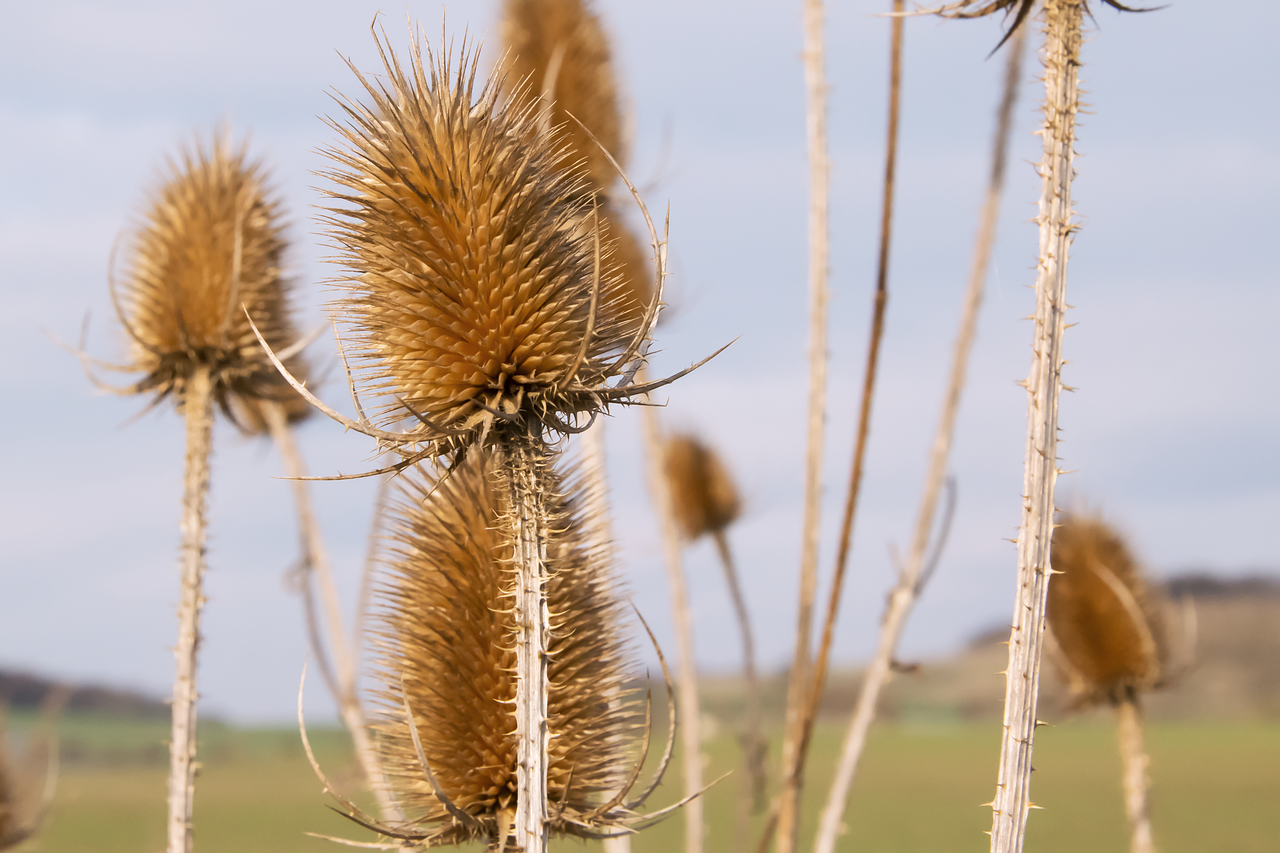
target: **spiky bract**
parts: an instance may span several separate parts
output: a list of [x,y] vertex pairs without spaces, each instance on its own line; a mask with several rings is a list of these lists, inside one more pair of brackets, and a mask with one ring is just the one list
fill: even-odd
[[1149,689],[1158,682],[1167,647],[1164,623],[1131,553],[1117,533],[1099,518],[1067,517],[1053,533],[1051,564],[1055,573],[1048,592],[1047,615],[1050,629],[1068,663],[1073,690],[1084,702],[1119,701],[1136,690]]
[[[284,400],[296,396],[271,364],[253,334],[245,309],[272,348],[283,352],[295,342],[281,267],[285,246],[279,204],[269,193],[261,164],[247,162],[245,147],[233,151],[225,139],[215,139],[208,147],[198,144],[170,163],[164,181],[154,193],[141,227],[136,231],[120,312],[132,342],[132,368],[147,375],[129,391],[155,393],[160,400],[171,394],[184,404],[186,384],[198,364],[210,367],[213,395],[224,412],[230,413],[231,398]],[[290,359],[300,373],[303,366]]]
[[720,458],[709,446],[693,435],[675,435],[668,440],[665,452],[665,472],[670,484],[674,511],[684,536],[691,541],[707,533],[724,529],[740,516],[741,502],[737,488]]
[[[964,19],[984,17],[1002,11],[1013,19],[997,48],[1003,45],[1023,23],[1041,0],[960,0],[926,11],[944,17]],[[1152,11],[1146,8],[1133,8],[1114,0],[1101,0],[1105,4],[1122,11],[1135,12]],[[1085,6],[1087,13],[1087,2]]]
[[639,337],[628,341],[611,305],[619,298],[619,277],[608,246],[597,240],[588,181],[559,137],[541,128],[532,109],[500,101],[493,82],[476,91],[477,60],[464,43],[456,68],[447,50],[438,58],[414,44],[408,68],[380,41],[386,79],[376,84],[359,75],[372,103],[342,102],[350,123],[334,125],[349,147],[328,152],[339,168],[330,175],[341,188],[330,195],[344,206],[331,208],[330,224],[343,262],[355,273],[338,284],[346,293],[336,310],[354,329],[353,349],[358,373],[378,399],[383,425],[410,421],[408,435],[445,454],[484,439],[493,426],[531,418],[550,428],[569,431],[572,415],[599,412],[611,398],[604,384],[636,356]]
[[[476,453],[433,490],[416,477],[406,477],[392,537],[389,579],[380,592],[378,673],[384,714],[377,726],[383,763],[397,796],[426,843],[456,843],[471,839],[502,839],[515,811],[517,746],[514,732],[515,636],[513,546],[506,517],[512,509],[496,472],[503,460],[487,453]],[[622,606],[605,557],[585,533],[588,522],[574,497],[582,491],[553,472],[548,477],[558,487],[549,500],[555,533],[548,546],[548,605],[552,621],[548,673],[549,764],[547,785],[551,832],[586,835],[613,825],[618,809],[593,814],[622,785],[636,712],[623,687],[634,673],[620,631]],[[421,768],[404,716],[404,699],[413,710],[425,757],[444,795],[479,823],[471,827],[452,819]]]
[[618,185],[618,172],[603,151],[608,151],[618,163],[627,164],[627,147],[608,39],[598,15],[590,10],[588,0],[506,0],[501,28],[505,50],[505,80],[508,97],[523,104],[548,110],[548,121],[563,132],[572,157],[584,161],[591,187],[601,208],[602,242],[616,251],[624,298],[617,305],[626,314],[623,321],[632,326],[639,322],[652,295],[652,274],[633,232],[626,226],[611,189]]

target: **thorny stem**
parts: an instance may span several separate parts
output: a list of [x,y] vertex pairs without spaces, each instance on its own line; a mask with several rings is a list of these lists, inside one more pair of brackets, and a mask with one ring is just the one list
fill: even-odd
[[990,178],[953,357],[950,380],[933,445],[930,464],[909,556],[886,608],[875,658],[863,680],[834,780],[821,818],[816,853],[831,853],[834,849],[839,827],[869,727],[874,718],[879,692],[889,673],[905,623],[921,591],[921,575],[944,479],[969,357],[974,337],[998,217],[1013,109],[1020,77],[1024,37],[1021,29],[1013,37],[998,116]]
[[170,775],[168,783],[168,853],[189,853],[192,848],[192,832],[196,739],[196,678],[200,614],[203,604],[202,584],[206,563],[206,532],[205,509],[208,491],[212,425],[213,420],[210,370],[207,365],[197,365],[187,383],[184,404],[187,437],[182,518],[181,581],[178,642],[175,649],[176,665],[172,704],[172,731],[170,747]]
[[[788,768],[794,765],[800,746],[810,666],[813,603],[816,595],[822,483],[821,472],[823,458],[827,373],[828,235],[828,195],[827,92],[823,35],[824,13],[822,0],[805,0],[803,13],[804,35],[804,69],[806,85],[806,113],[810,174],[809,251],[809,285],[811,302],[809,399],[804,522],[800,570],[801,574],[794,654],[789,681],[782,767]],[[786,774],[779,795],[779,853],[791,853],[796,844],[801,778],[793,774]]]
[[1137,693],[1129,693],[1117,708],[1117,723],[1119,747],[1122,760],[1123,784],[1126,811],[1130,825],[1130,853],[1154,853],[1155,849],[1148,811],[1148,758],[1144,745],[1142,714]]
[[1018,542],[1018,578],[1006,677],[1004,727],[996,795],[993,801],[992,853],[1021,853],[1030,803],[1029,793],[1038,689],[1044,634],[1057,468],[1058,407],[1061,387],[1062,343],[1065,326],[1065,294],[1068,253],[1073,231],[1071,193],[1075,117],[1079,106],[1077,73],[1084,0],[1046,0],[1044,54],[1046,96],[1044,104],[1042,188],[1038,220],[1040,232],[1032,365],[1026,385],[1029,397],[1022,521]]
[[[332,648],[335,660],[336,678],[329,683],[344,723],[350,733],[366,781],[375,795],[383,820],[402,822],[404,815],[391,795],[384,775],[376,759],[357,690],[356,643],[348,640],[343,630],[339,599],[326,549],[312,508],[304,465],[283,405],[274,401],[264,401],[262,409],[264,419],[279,452],[293,491],[303,554],[303,597],[309,612],[307,622],[313,652],[323,663],[326,647]],[[314,615],[311,589],[313,580],[318,580],[325,606],[326,625],[329,642],[325,643]],[[331,672],[326,663],[321,670]]]
[[755,659],[754,639],[749,616],[735,564],[724,529],[716,529],[712,534],[722,565],[741,634],[743,653],[743,669],[747,686],[745,727],[743,742],[746,776],[740,783],[739,805],[735,834],[738,840],[733,849],[746,850],[745,835],[748,829],[750,814],[762,807],[766,784],[764,762],[766,747],[761,730],[760,690]]
[[[677,521],[674,512],[669,481],[664,473],[663,454],[664,443],[657,408],[642,405],[643,432],[650,485],[659,518],[670,591],[673,622],[677,641],[676,672],[677,688],[674,700],[680,709],[685,795],[692,795],[703,790],[703,766],[698,679],[690,610],[684,575]],[[695,797],[684,806],[686,853],[701,853],[703,848],[704,816],[702,797]],[[636,380],[642,385],[647,381],[643,367]]]
[[517,798],[513,847],[523,853],[545,853],[547,840],[548,686],[549,610],[547,600],[547,547],[550,524],[547,514],[547,450],[537,423],[528,423],[526,435],[518,435],[502,443],[504,462],[501,475],[509,492],[513,545],[516,639],[516,676]]

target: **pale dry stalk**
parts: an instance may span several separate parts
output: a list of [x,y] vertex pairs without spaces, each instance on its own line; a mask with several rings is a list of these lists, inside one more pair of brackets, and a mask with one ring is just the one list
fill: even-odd
[[1154,853],[1155,849],[1148,809],[1148,758],[1144,745],[1142,714],[1137,695],[1129,694],[1117,707],[1118,742],[1122,760],[1123,785],[1126,810],[1130,825],[1130,853]]
[[[351,735],[358,762],[385,820],[402,820],[404,816],[390,793],[385,777],[377,761],[358,694],[356,664],[358,634],[349,639],[343,629],[340,602],[328,556],[311,503],[306,470],[283,403],[265,399],[260,405],[263,419],[278,450],[293,491],[304,557],[303,594],[312,649],[324,664],[321,669],[325,672],[345,726]],[[324,605],[328,643],[324,641],[314,612],[313,579],[318,581]],[[331,648],[335,664],[331,672],[324,659],[325,648]]]
[[1018,543],[1018,579],[1007,670],[1004,727],[996,795],[993,801],[992,853],[1021,853],[1026,823],[1031,802],[1029,792],[1049,577],[1057,462],[1058,407],[1061,388],[1062,343],[1065,327],[1065,292],[1068,252],[1074,229],[1070,194],[1073,171],[1075,119],[1079,100],[1077,73],[1084,0],[1047,0],[1044,12],[1046,38],[1044,52],[1046,97],[1044,104],[1042,186],[1038,220],[1040,234],[1032,365],[1026,385],[1029,397],[1022,522]]
[[[826,411],[828,280],[829,252],[828,200],[827,87],[825,78],[824,11],[822,0],[805,0],[803,11],[804,41],[804,73],[806,84],[806,117],[810,172],[809,249],[809,284],[811,305],[809,354],[810,360],[805,499],[798,612],[793,661],[789,681],[782,767],[789,768],[795,764],[803,736],[804,714],[809,682],[813,604],[816,597],[822,485],[821,475]],[[802,779],[785,771],[779,796],[778,853],[791,853],[797,843],[798,821]]]
[[516,848],[524,853],[545,853],[547,840],[548,694],[547,659],[550,631],[550,617],[547,602],[547,550],[548,532],[546,468],[549,462],[538,424],[531,424],[528,439],[504,443],[505,465],[499,469],[510,491],[514,550],[516,685],[515,708],[517,748],[517,799],[514,831]]
[[[676,695],[670,699],[680,711],[685,797],[703,790],[703,764],[698,676],[691,614],[683,567],[678,523],[674,511],[670,482],[664,472],[665,444],[657,409],[652,406],[642,406],[643,436],[651,490],[658,514],[671,599],[673,624],[676,635]],[[702,853],[704,841],[704,809],[701,797],[695,797],[684,806],[686,853]],[[643,368],[637,375],[637,381],[643,385],[648,381]]]
[[959,333],[954,348],[951,375],[933,445],[930,464],[909,556],[885,610],[875,659],[865,675],[829,796],[822,816],[815,850],[821,853],[834,851],[836,838],[868,730],[874,718],[879,692],[888,676],[905,623],[921,591],[926,553],[945,476],[958,410],[975,332],[999,211],[1013,110],[1020,78],[1024,31],[1018,30],[1012,39],[994,138],[992,167],[964,303]]
[[206,527],[205,512],[210,476],[209,467],[213,418],[211,373],[207,365],[197,364],[190,374],[183,401],[187,438],[182,519],[182,567],[178,642],[175,648],[176,668],[172,702],[172,730],[170,748],[170,774],[168,784],[168,853],[188,853],[192,848],[192,824],[196,749],[197,659],[200,640],[199,621],[204,601],[202,585],[206,564]]

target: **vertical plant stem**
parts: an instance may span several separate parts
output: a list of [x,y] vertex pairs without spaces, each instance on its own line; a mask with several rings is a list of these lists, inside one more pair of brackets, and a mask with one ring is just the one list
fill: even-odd
[[510,491],[512,532],[514,548],[516,639],[516,669],[517,805],[515,821],[515,847],[526,853],[543,853],[546,849],[548,734],[547,721],[548,706],[547,655],[550,631],[547,597],[547,541],[550,524],[547,515],[546,448],[537,425],[529,424],[527,433],[505,443],[503,474]]
[[213,421],[210,372],[207,365],[196,366],[186,385],[184,403],[187,436],[182,516],[181,581],[178,642],[175,649],[176,665],[172,704],[172,730],[170,748],[170,775],[168,785],[168,853],[188,853],[192,848],[192,825],[196,748],[197,658],[200,641],[199,622],[203,601],[202,584],[206,563],[206,511]]
[[[355,660],[359,651],[343,632],[340,603],[327,552],[311,504],[305,467],[282,403],[268,400],[262,403],[263,417],[280,455],[293,492],[304,559],[304,599],[307,609],[307,623],[313,652],[322,663],[321,668],[326,673],[342,719],[352,738],[358,761],[385,820],[403,820],[404,816],[394,800],[375,756],[358,693]],[[325,607],[327,644],[315,617],[312,589],[313,580],[318,582]],[[333,649],[334,667],[330,670],[326,658],[326,648]]]
[[1020,29],[1012,39],[993,145],[992,167],[952,362],[951,375],[933,445],[930,464],[909,556],[886,608],[875,658],[865,674],[830,793],[822,815],[815,851],[827,853],[834,851],[836,838],[868,730],[874,718],[880,690],[888,676],[905,623],[921,590],[921,576],[954,434],[954,425],[963,389],[995,233],[1007,159],[1008,142],[1021,68],[1024,34]]
[[1075,117],[1079,106],[1077,73],[1084,0],[1047,0],[1044,12],[1046,33],[1044,55],[1046,96],[1044,104],[1042,188],[1038,220],[1040,232],[1032,365],[1026,385],[1029,397],[1022,521],[1018,542],[1018,580],[1007,668],[1004,725],[996,796],[993,801],[992,853],[1021,853],[1026,821],[1031,802],[1029,792],[1048,585],[1051,572],[1050,555],[1057,463],[1058,408],[1061,386],[1062,342],[1065,326],[1065,294],[1068,253],[1073,231],[1071,195]]
[[[805,0],[803,10],[807,132],[810,170],[809,255],[809,284],[811,305],[809,398],[804,523],[801,554],[799,599],[794,654],[789,681],[782,767],[792,768],[800,747],[810,667],[813,604],[816,594],[820,526],[827,373],[828,235],[827,85],[825,80],[824,11],[822,0]],[[779,853],[790,853],[795,848],[802,779],[795,774],[784,774],[779,800]]]
[[745,850],[748,826],[750,814],[761,806],[764,797],[766,780],[764,774],[765,745],[761,729],[760,690],[755,658],[754,638],[743,593],[725,531],[722,527],[712,532],[728,585],[740,631],[743,650],[743,669],[746,682],[746,708],[743,741],[746,776],[740,783],[739,806],[735,828],[735,850]]
[[1126,811],[1129,820],[1131,833],[1130,853],[1154,853],[1154,845],[1148,811],[1148,758],[1144,745],[1142,713],[1137,695],[1130,693],[1117,708],[1117,721],[1119,748],[1122,760],[1123,783]]
[[[650,484],[659,519],[671,598],[673,623],[677,641],[677,695],[671,698],[680,709],[685,797],[703,789],[703,765],[698,677],[690,609],[684,575],[677,521],[675,517],[669,482],[664,470],[664,442],[657,409],[652,406],[642,406],[643,431]],[[704,811],[702,798],[698,797],[687,803],[682,810],[685,821],[685,853],[702,853],[704,840]],[[648,379],[643,369],[635,380],[643,385]]]

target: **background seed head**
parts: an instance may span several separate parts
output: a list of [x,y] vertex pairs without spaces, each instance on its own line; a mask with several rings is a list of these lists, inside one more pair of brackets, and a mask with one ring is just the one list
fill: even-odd
[[[478,818],[493,833],[505,812],[514,810],[516,793],[515,684],[514,549],[505,519],[510,504],[497,484],[494,456],[475,452],[432,492],[430,484],[416,477],[405,477],[391,537],[390,561],[376,610],[380,720],[377,724],[382,761],[397,797],[414,818],[440,825],[438,840],[451,844],[472,838],[473,830],[455,823],[434,795],[419,764],[404,717],[403,698],[407,694],[425,754],[443,790],[455,804]],[[583,815],[619,787],[627,766],[627,749],[636,728],[634,703],[627,701],[626,684],[635,674],[622,632],[621,603],[604,553],[588,543],[587,522],[576,500],[552,495],[554,535],[548,547],[548,605],[551,616],[548,711],[549,733],[548,797],[555,813],[569,788],[562,819]],[[555,476],[559,495],[580,495],[574,483]],[[561,820],[552,830],[573,833],[571,821]]]
[[[559,136],[539,128],[534,111],[498,100],[494,84],[475,91],[476,62],[464,44],[456,69],[448,55],[424,59],[416,46],[407,68],[385,47],[385,80],[376,85],[361,77],[371,103],[343,102],[350,123],[337,126],[347,147],[328,152],[338,168],[329,174],[339,186],[329,220],[341,261],[352,273],[337,284],[345,292],[335,309],[353,327],[352,348],[359,378],[377,399],[383,425],[405,421],[412,412],[456,433],[439,451],[463,448],[486,435],[502,416],[527,415],[547,423],[564,416],[603,408],[595,389],[619,370],[610,358],[623,351],[628,338],[618,319],[619,273],[611,247],[602,239],[596,318],[591,312],[597,253],[590,183]],[[412,419],[409,426],[428,439],[438,433]],[[582,363],[577,359],[594,321]]]
[[724,529],[739,517],[741,510],[741,500],[735,484],[718,455],[697,437],[687,434],[673,436],[668,440],[665,451],[665,471],[670,483],[675,513],[683,534],[688,540],[694,540],[707,533]]
[[[231,398],[285,400],[296,396],[269,362],[253,333],[244,308],[272,347],[281,351],[294,343],[295,335],[287,307],[287,288],[280,271],[285,245],[278,202],[269,194],[261,164],[247,162],[245,149],[232,150],[225,139],[217,138],[209,145],[182,152],[178,161],[170,163],[162,183],[152,195],[140,227],[136,230],[121,305],[122,316],[131,340],[132,368],[147,374],[133,389],[155,393],[160,399],[173,393],[183,405],[186,381],[198,364],[211,368],[215,399],[228,414]],[[294,358],[290,364],[302,372],[301,360]]]
[[1169,646],[1157,596],[1147,587],[1137,564],[1119,535],[1099,518],[1066,516],[1053,535],[1051,562],[1055,573],[1048,587],[1048,624],[1069,666],[1073,689],[1087,702],[1119,701],[1127,691],[1144,690],[1156,686]]

